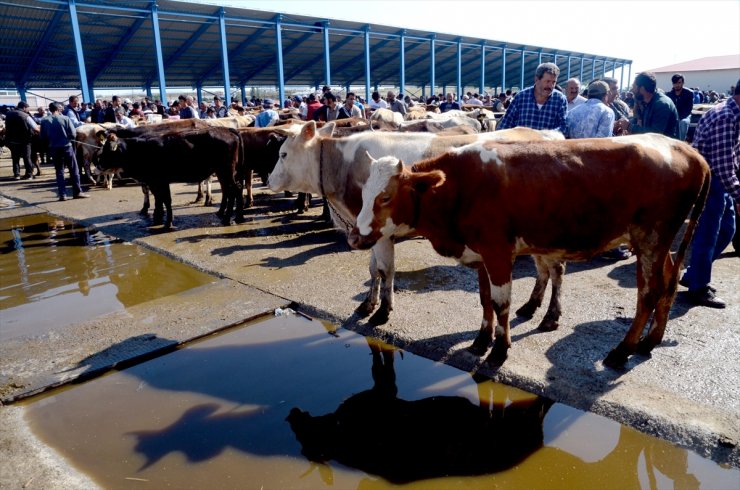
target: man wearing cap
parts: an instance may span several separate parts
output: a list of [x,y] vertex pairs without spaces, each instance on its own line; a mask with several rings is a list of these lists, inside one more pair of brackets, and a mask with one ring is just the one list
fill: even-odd
[[91,197],[87,194],[82,193],[80,182],[80,176],[74,150],[71,143],[75,140],[76,131],[71,121],[67,116],[60,114],[59,106],[55,103],[49,104],[50,116],[43,120],[41,126],[41,139],[48,144],[50,154],[55,167],[59,201],[65,201],[66,197],[64,169],[67,168],[69,172],[73,190],[73,198],[77,199]]
[[[16,109],[8,112],[5,119],[6,133],[6,144],[11,150],[12,165],[14,178],[15,180],[26,179],[33,179],[33,168],[31,156],[31,144],[32,136],[39,132],[39,127],[28,112],[29,105],[21,100],[17,105]],[[23,159],[25,170],[25,174],[22,178],[20,172],[20,160]]]
[[278,121],[279,117],[278,113],[273,109],[274,105],[274,101],[271,99],[264,99],[263,104],[263,111],[258,114],[255,118],[254,126],[260,128],[268,127],[272,126]]
[[615,118],[614,113],[605,103],[609,92],[609,87],[607,83],[603,81],[595,81],[588,85],[588,99],[582,104],[577,106],[567,113],[566,120],[566,137],[574,139],[577,138],[586,138],[607,137],[611,136]]
[[218,96],[214,96],[213,100],[214,104],[214,113],[216,118],[222,118],[228,116],[228,112],[227,108],[223,104],[222,99]]

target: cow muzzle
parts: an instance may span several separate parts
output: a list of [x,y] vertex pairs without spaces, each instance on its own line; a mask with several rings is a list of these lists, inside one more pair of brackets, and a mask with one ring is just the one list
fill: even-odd
[[348,243],[353,249],[364,250],[372,248],[375,244],[377,242],[378,238],[374,236],[378,233],[374,232],[369,235],[362,235],[359,231],[358,227],[354,226],[350,232],[348,236]]

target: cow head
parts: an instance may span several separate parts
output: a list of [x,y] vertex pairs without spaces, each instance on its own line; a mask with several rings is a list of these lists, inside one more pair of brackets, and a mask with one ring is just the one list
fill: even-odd
[[414,172],[404,167],[403,162],[394,157],[385,157],[372,161],[369,176],[362,190],[363,205],[355,226],[349,234],[348,241],[353,248],[364,249],[370,248],[382,237],[389,238],[397,234],[406,234],[415,227],[419,210],[419,200],[424,193],[443,184],[445,180],[444,172],[438,170],[427,172]]
[[268,184],[272,191],[320,192],[309,184],[312,182],[318,182],[320,156],[316,149],[321,138],[332,136],[335,127],[335,123],[328,123],[318,130],[314,121],[310,121],[303,126],[297,135],[288,136],[280,148],[278,161],[269,178]]
[[102,148],[97,157],[97,165],[103,170],[119,170],[123,168],[124,156],[126,152],[126,144],[124,140],[119,138],[115,133],[105,134],[107,133],[101,131],[97,133],[99,139],[103,135],[104,139],[104,143]]

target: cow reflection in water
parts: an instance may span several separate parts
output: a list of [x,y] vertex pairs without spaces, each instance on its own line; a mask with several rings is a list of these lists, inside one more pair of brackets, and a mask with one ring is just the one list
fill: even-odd
[[398,399],[394,367],[394,350],[382,348],[371,342],[373,388],[352,396],[343,402],[334,413],[315,417],[297,408],[292,409],[287,419],[302,447],[302,454],[313,462],[335,461],[384,478],[397,484],[450,475],[481,475],[511,468],[543,445],[542,421],[553,402],[543,398],[537,398],[489,407],[487,400],[477,407],[466,398],[453,396],[438,396],[412,401]]

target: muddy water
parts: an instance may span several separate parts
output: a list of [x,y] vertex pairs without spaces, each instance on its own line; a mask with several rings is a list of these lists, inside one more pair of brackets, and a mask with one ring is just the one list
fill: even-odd
[[68,325],[85,321],[102,314],[126,308],[150,300],[163,297],[215,281],[213,277],[182,264],[134,245],[117,241],[93,229],[42,214],[0,220],[0,340],[43,334]]
[[685,488],[738,489],[740,480],[739,470],[725,469],[699,456],[605,419],[510,388],[366,339],[353,333],[291,315],[256,322],[190,345],[175,352],[108,376],[27,402],[27,417],[36,434],[105,488],[376,489],[406,485],[412,488],[483,488],[574,489]]

